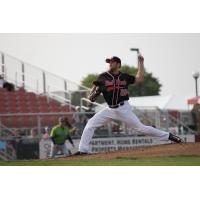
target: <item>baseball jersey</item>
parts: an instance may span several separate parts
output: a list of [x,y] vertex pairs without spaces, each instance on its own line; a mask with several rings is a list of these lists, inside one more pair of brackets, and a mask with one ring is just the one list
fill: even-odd
[[94,85],[99,86],[102,88],[103,88],[102,91],[104,98],[108,105],[112,106],[115,105],[119,104],[119,103],[124,101],[129,100],[128,87],[129,85],[134,83],[135,81],[135,76],[130,75],[125,73],[119,72],[120,73],[116,75],[109,72],[104,72],[98,76],[97,80],[93,82]]
[[69,131],[68,127],[64,126],[66,127],[63,127],[63,128],[58,125],[54,127],[53,126],[50,136],[54,138],[55,143],[61,145],[65,143],[65,141],[69,136]]

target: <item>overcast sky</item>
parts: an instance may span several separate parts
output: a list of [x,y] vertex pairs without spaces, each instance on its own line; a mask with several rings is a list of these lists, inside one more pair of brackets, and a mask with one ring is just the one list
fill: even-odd
[[0,34],[0,50],[5,52],[30,63],[38,66],[46,70],[62,76],[70,80],[80,83],[80,80],[89,73],[100,73],[108,69],[104,61],[106,57],[109,57],[113,55],[119,56],[121,59],[123,64],[134,65],[136,64],[136,55],[128,49],[132,47],[140,48],[141,52],[144,56],[145,60],[145,67],[148,72],[152,72],[154,76],[158,78],[163,86],[161,94],[166,95],[171,94],[193,96],[195,95],[195,89],[194,80],[191,73],[195,70],[200,71],[200,34]]

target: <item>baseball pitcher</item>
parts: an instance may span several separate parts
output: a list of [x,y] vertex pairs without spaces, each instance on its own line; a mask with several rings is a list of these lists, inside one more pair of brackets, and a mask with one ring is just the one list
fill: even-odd
[[138,57],[138,70],[135,76],[120,72],[121,63],[121,59],[115,56],[106,59],[106,63],[109,63],[109,70],[99,75],[96,81],[93,82],[93,86],[91,92],[89,96],[90,101],[94,102],[102,92],[104,98],[108,105],[109,106],[94,115],[88,122],[83,132],[79,146],[79,150],[76,155],[86,154],[90,153],[89,145],[94,133],[95,129],[104,125],[113,119],[121,121],[127,124],[127,126],[136,130],[146,135],[158,137],[161,141],[170,140],[177,143],[181,143],[182,141],[179,137],[171,133],[159,130],[155,128],[142,124],[138,118],[133,112],[131,107],[128,101],[129,100],[128,87],[131,84],[138,84],[143,82],[144,74],[144,60],[143,56],[139,54]]

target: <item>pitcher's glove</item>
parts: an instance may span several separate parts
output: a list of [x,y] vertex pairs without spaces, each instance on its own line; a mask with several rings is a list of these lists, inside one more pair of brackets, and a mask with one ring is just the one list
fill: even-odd
[[95,102],[97,98],[101,93],[102,92],[102,88],[97,86],[94,90],[91,91],[88,97],[88,98],[91,102]]

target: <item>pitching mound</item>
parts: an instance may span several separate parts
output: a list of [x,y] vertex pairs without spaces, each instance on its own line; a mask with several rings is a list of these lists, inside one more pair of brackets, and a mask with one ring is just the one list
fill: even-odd
[[76,156],[72,156],[65,158],[59,158],[62,160],[90,160],[94,159],[103,160],[107,160],[119,158],[129,158],[134,157],[132,158],[143,157],[153,157],[172,156],[181,156],[179,155],[186,156],[192,155],[195,156],[200,156],[200,143],[188,143],[186,144],[171,144],[155,146],[147,147],[139,147],[134,149],[119,151],[103,153],[94,154],[90,155]]

